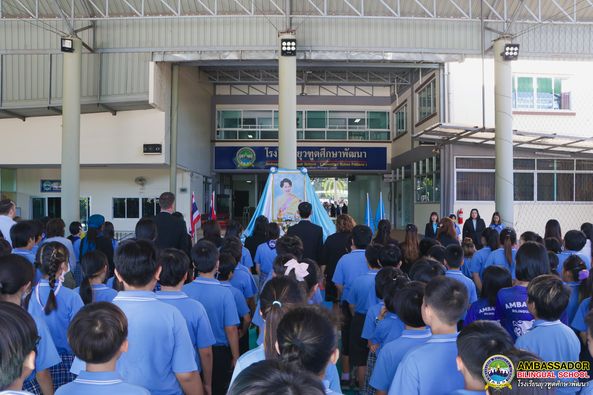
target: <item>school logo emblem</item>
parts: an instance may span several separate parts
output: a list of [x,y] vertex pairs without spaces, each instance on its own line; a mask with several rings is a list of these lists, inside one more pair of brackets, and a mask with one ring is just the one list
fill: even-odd
[[241,147],[237,152],[235,156],[234,162],[238,168],[249,168],[253,165],[256,160],[256,153],[252,148],[248,147]]
[[482,375],[486,383],[485,389],[491,388],[496,389],[501,389],[507,387],[511,389],[511,383],[515,374],[515,369],[511,360],[503,355],[494,355],[486,360],[482,368]]

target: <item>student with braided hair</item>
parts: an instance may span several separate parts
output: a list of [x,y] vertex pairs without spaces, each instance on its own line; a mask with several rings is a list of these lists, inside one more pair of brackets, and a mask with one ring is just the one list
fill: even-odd
[[109,270],[107,255],[97,249],[86,253],[82,258],[80,263],[82,271],[83,277],[80,287],[73,290],[79,294],[85,305],[94,302],[111,302],[117,295],[117,291],[105,285],[105,280]]
[[67,340],[67,330],[70,323],[76,314],[84,305],[79,295],[72,290],[63,286],[63,275],[68,272],[68,251],[60,242],[49,242],[41,246],[37,252],[36,263],[43,276],[31,293],[28,308],[29,313],[35,317],[42,319],[48,326],[55,345],[62,360],[60,364],[50,368],[54,385],[57,388],[71,381],[76,377],[69,372],[74,356]]

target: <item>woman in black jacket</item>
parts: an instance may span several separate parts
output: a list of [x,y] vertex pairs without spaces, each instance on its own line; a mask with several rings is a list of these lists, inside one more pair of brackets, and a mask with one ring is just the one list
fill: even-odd
[[473,208],[470,213],[470,217],[464,224],[462,232],[463,238],[470,237],[473,241],[476,248],[478,250],[482,248],[481,237],[483,231],[486,227],[484,220],[481,218],[477,209]]
[[353,228],[356,224],[353,218],[346,214],[341,214],[336,219],[336,232],[327,238],[322,248],[320,260],[318,263],[322,268],[325,278],[326,295],[325,300],[332,302],[338,302],[337,290],[335,285],[332,280],[339,259],[344,255],[350,252],[350,248],[352,243],[351,238],[351,233]]
[[426,225],[425,227],[424,238],[427,238],[436,239],[438,229],[439,225],[439,216],[436,212],[432,212],[430,216],[429,221]]

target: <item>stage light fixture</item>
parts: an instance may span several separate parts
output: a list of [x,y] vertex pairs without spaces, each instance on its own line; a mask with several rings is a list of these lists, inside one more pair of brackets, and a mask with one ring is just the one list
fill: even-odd
[[70,53],[74,52],[74,50],[73,39],[66,37],[62,37],[61,40],[61,51]]
[[519,53],[519,49],[520,45],[518,44],[505,44],[504,51],[502,54],[503,58],[503,60],[508,61],[513,61],[518,59]]
[[281,39],[281,56],[296,56],[296,39]]

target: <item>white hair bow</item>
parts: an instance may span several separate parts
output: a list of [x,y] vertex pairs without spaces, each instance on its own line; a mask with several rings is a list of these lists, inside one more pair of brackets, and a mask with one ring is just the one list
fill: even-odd
[[304,281],[305,277],[309,274],[308,270],[309,264],[305,263],[298,263],[296,259],[292,259],[287,262],[283,265],[287,268],[284,275],[288,276],[291,271],[294,270],[295,278],[296,276],[297,281]]

